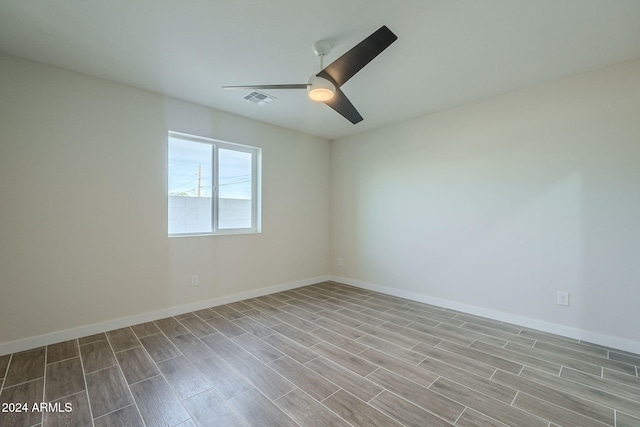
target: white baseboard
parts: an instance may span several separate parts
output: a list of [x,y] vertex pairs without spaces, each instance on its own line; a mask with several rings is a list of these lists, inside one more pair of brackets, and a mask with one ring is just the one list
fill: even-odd
[[364,289],[378,292],[436,306],[450,309],[487,318],[533,329],[608,347],[630,352],[640,354],[640,342],[612,336],[531,318],[471,305],[449,300],[431,297],[426,295],[392,288],[348,278],[336,276],[330,276],[330,280]]
[[555,334],[634,353],[640,354],[640,342],[625,339],[544,321],[444,299],[436,298],[425,295],[338,276],[320,276],[306,279],[192,303],[107,321],[8,342],[0,343],[0,355],[22,351],[107,331],[195,311],[202,309],[306,286],[329,280],[365,289],[475,315]]
[[136,315],[78,327],[8,342],[0,343],[0,355],[8,354],[40,347],[90,335],[169,317],[220,305],[306,286],[329,280],[329,276],[319,276],[311,278],[282,284],[259,289],[182,305]]

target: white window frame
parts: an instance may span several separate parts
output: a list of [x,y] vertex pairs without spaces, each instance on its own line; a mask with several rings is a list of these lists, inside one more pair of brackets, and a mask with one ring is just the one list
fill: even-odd
[[[168,131],[167,148],[169,151],[169,143],[170,139],[179,139],[187,141],[212,145],[212,188],[211,231],[201,232],[167,233],[169,237],[206,236],[217,235],[244,234],[250,234],[261,233],[261,181],[262,173],[261,169],[262,157],[262,148],[240,144],[173,131]],[[251,228],[219,228],[219,173],[219,149],[225,149],[240,152],[250,153],[252,161],[251,168],[252,173],[251,188]],[[169,197],[168,184],[167,186],[167,202]]]

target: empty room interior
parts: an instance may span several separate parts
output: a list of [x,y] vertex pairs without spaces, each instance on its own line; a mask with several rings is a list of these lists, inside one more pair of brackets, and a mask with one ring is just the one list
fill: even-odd
[[640,4],[635,0],[454,1],[434,0],[384,0],[168,1],[6,0],[0,7],[0,426],[527,426],[640,426]]

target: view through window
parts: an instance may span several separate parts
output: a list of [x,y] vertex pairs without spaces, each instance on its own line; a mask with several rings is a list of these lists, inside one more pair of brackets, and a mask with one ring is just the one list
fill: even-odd
[[259,175],[260,149],[216,140],[171,132],[169,136],[168,153],[168,235],[224,234],[255,232],[259,232]]

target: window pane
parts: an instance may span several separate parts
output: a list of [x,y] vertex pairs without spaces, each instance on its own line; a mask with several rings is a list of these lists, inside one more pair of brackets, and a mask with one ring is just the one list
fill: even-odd
[[251,153],[220,148],[218,152],[219,193],[218,206],[218,229],[252,228],[252,157]]
[[168,169],[168,234],[184,233],[199,233],[212,231],[211,211],[212,201],[212,157],[213,147],[209,144],[195,142],[174,138],[169,138]]

